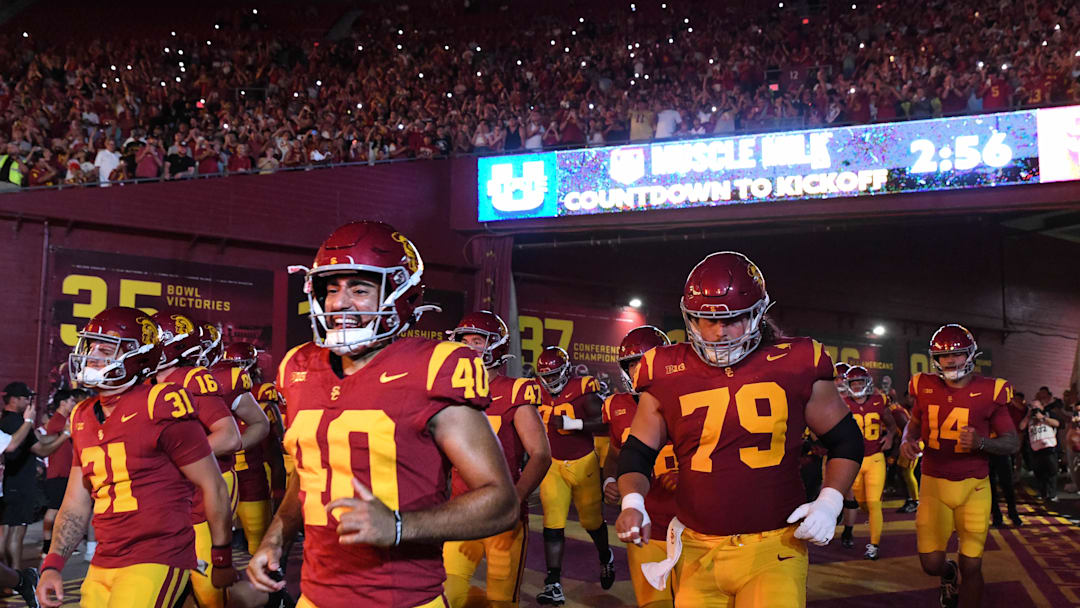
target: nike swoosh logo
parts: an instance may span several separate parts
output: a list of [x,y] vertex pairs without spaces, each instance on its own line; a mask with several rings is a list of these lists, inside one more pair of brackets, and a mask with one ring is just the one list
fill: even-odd
[[977,492],[982,490],[986,488],[984,487],[977,487],[973,489],[975,490],[973,491]]
[[121,422],[125,422],[129,420],[137,415],[137,413],[134,413],[121,417]]
[[778,557],[778,561],[783,561],[794,558],[796,556],[780,556],[778,553],[777,559]]
[[776,356],[771,355],[767,355],[767,360],[771,362],[784,357],[789,353],[781,353],[783,354],[775,355]]
[[406,376],[410,372],[406,372],[399,374],[393,375],[389,375],[385,372],[383,372],[379,379],[381,383],[388,383]]
[[983,393],[979,392],[977,393],[970,393],[969,396],[972,397],[976,397],[981,395]]

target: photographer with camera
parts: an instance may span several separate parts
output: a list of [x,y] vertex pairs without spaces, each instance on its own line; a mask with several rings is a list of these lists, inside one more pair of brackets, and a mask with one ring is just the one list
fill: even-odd
[[1062,424],[1046,412],[1045,407],[1039,400],[1033,400],[1030,404],[1028,413],[1020,424],[1020,430],[1026,430],[1033,456],[1034,471],[1039,487],[1040,497],[1051,502],[1057,502],[1057,459],[1056,455],[1057,439],[1057,428]]

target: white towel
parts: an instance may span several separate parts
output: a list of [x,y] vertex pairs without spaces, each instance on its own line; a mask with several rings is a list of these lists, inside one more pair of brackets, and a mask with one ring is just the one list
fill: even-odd
[[666,559],[660,562],[643,563],[641,567],[643,573],[650,585],[661,591],[666,588],[668,575],[675,565],[681,555],[682,547],[681,537],[685,527],[676,517],[669,524],[666,535],[666,545],[667,555]]

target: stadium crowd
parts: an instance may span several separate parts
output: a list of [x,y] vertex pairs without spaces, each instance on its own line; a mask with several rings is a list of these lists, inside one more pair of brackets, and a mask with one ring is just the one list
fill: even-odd
[[[734,133],[915,119],[1080,102],[1080,5],[1066,0],[920,2],[918,8],[894,0],[866,3],[831,2],[812,9],[802,2],[718,9],[700,2],[647,2],[569,6],[557,3],[529,7],[483,6],[469,10],[447,0],[417,6],[371,3],[349,13],[353,25],[314,36],[299,25],[292,32],[266,27],[257,8],[223,13],[204,29],[170,30],[166,20],[146,24],[143,37],[95,36],[54,44],[29,31],[10,30],[0,37],[0,188],[103,183],[132,179],[174,179],[345,163],[545,149]],[[511,11],[520,11],[520,28],[500,26]]]

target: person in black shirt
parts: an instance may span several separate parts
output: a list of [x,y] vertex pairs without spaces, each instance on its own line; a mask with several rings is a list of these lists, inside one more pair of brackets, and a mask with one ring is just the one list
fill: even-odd
[[24,382],[11,382],[4,388],[4,409],[0,419],[0,431],[12,438],[4,453],[4,471],[3,488],[4,504],[2,524],[9,527],[5,539],[3,550],[5,561],[16,570],[21,568],[23,542],[27,525],[34,522],[40,505],[37,471],[37,458],[32,451],[37,439],[33,429],[36,410],[32,404],[34,393]]

